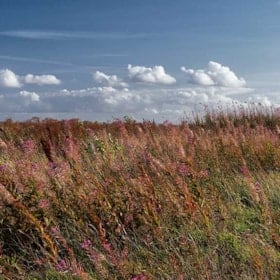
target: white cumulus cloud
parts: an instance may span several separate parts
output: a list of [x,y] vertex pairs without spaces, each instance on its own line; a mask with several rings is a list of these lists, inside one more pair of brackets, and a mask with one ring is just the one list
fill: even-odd
[[187,69],[183,65],[180,70],[187,74],[186,75],[190,83],[206,86],[210,86],[233,87],[242,87],[246,85],[246,81],[242,78],[237,76],[230,68],[214,61],[210,61],[205,69],[194,70],[192,69]]
[[25,91],[20,91],[20,96],[21,96],[29,100],[30,101],[34,102],[38,102],[40,101],[40,97],[37,93],[33,92]]
[[142,66],[133,66],[129,64],[128,67],[128,75],[131,80],[138,82],[142,82],[158,84],[165,84],[167,85],[176,83],[176,79],[170,75],[166,73],[164,67],[162,66],[155,66],[151,68]]
[[47,85],[59,85],[61,82],[56,76],[47,74],[48,75],[38,75],[28,74],[24,76],[21,76],[16,74],[12,71],[8,69],[3,69],[1,70],[0,71],[0,86],[2,87],[6,87],[17,88],[21,87],[25,84]]
[[209,75],[203,70],[196,70],[196,71],[192,69],[186,69],[185,67],[181,67],[181,70],[186,73],[188,77],[190,82],[195,84],[202,85],[206,85],[204,86],[210,85],[214,85],[215,83]]
[[15,73],[8,69],[3,69],[1,70],[0,71],[0,86],[4,87],[17,88],[21,87],[22,85],[20,81],[20,78]]
[[96,71],[93,75],[93,77],[96,82],[105,86],[112,87],[121,87],[123,88],[128,86],[128,85],[115,75],[106,75],[105,73],[98,71]]
[[232,88],[217,86],[204,86],[172,88],[162,87],[154,87],[148,88],[142,87],[128,88],[117,88],[100,86],[91,88],[54,90],[38,94],[35,92],[21,90],[20,93],[4,93],[0,103],[0,112],[5,117],[12,113],[17,114],[25,114],[29,118],[35,115],[43,117],[76,118],[105,121],[114,118],[121,118],[125,115],[129,115],[138,120],[147,119],[159,121],[169,120],[170,121],[179,121],[186,116],[192,116],[194,112],[202,115],[205,114],[205,105],[209,111],[223,108],[230,110],[241,106],[247,106],[252,103],[259,103],[266,106],[279,106],[280,102],[280,98],[279,91],[264,93],[246,87]]
[[56,76],[52,75],[39,75],[27,74],[24,78],[24,82],[27,84],[48,85],[59,85],[61,82]]

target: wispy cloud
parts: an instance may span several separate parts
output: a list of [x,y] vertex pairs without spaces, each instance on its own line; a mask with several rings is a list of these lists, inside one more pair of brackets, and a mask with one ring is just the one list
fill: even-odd
[[129,54],[117,53],[94,53],[96,54],[92,54],[91,57],[126,57],[130,56]]
[[29,62],[43,64],[59,65],[70,66],[74,66],[74,64],[69,62],[60,61],[50,60],[39,59],[26,57],[13,56],[7,55],[0,55],[0,60],[4,60],[24,62]]
[[8,30],[4,31],[0,31],[0,36],[4,36],[16,38],[30,39],[39,40],[58,40],[81,39],[138,39],[145,38],[150,36],[154,36],[157,34],[141,33],[115,32],[91,32],[77,31],[73,32],[67,31],[54,31],[32,30]]
[[[0,63],[1,65],[1,60],[14,61],[19,62],[23,62],[39,64],[44,64],[62,66],[66,66],[62,68],[58,67],[54,68],[52,72],[55,73],[68,73],[87,72],[92,71],[100,69],[104,69],[108,70],[109,69],[114,70],[123,68],[123,66],[121,65],[113,65],[115,66],[110,65],[92,64],[94,65],[78,64],[74,63],[65,61],[53,60],[38,59],[38,58],[23,57],[7,55],[0,55]],[[105,55],[105,54],[101,54],[100,57],[106,56]],[[109,54],[109,56],[113,56],[113,54]],[[98,56],[98,54],[97,54],[93,56]]]

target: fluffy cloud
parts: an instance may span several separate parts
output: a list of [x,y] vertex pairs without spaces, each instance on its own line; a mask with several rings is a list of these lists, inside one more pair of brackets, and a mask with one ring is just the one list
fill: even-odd
[[[48,107],[51,112],[92,112],[92,119],[97,114],[103,114],[103,116],[122,117],[126,114],[129,114],[139,118],[154,118],[156,114],[157,120],[162,119],[167,119],[172,120],[183,116],[185,112],[191,113],[194,109],[200,107],[203,111],[204,105],[213,106],[231,104],[237,100],[230,96],[226,96],[226,88],[196,88],[160,89],[118,89],[110,87],[96,87],[78,90],[64,90],[57,92],[53,92],[47,95],[42,95],[42,101],[49,105]],[[234,91],[238,94],[238,88]]]
[[192,69],[186,69],[183,65],[180,70],[185,73],[190,83],[205,86],[211,86],[232,87],[242,87],[246,85],[246,81],[242,78],[237,77],[237,76],[229,67],[221,65],[221,64],[216,62],[210,61],[205,69],[194,70]]
[[165,84],[167,85],[176,83],[176,79],[170,75],[166,73],[164,67],[162,66],[155,66],[151,68],[146,67],[142,66],[133,66],[129,64],[128,67],[129,78],[134,81],[138,82],[142,82],[158,84]]
[[61,83],[61,82],[56,76],[52,75],[38,75],[28,74],[25,76],[21,76],[17,75],[12,71],[8,69],[3,69],[1,70],[0,71],[0,86],[2,87],[19,88],[26,84],[48,85],[57,85]]
[[120,87],[124,88],[128,86],[127,84],[120,79],[115,75],[109,76],[111,75],[106,75],[105,73],[98,71],[96,71],[93,75],[93,77],[96,82],[105,86],[114,87]]
[[[122,117],[128,115],[139,120],[148,119],[160,122],[166,120],[177,122],[193,113],[205,114],[205,104],[209,110],[219,107],[231,109],[236,105],[248,106],[251,102],[260,103],[267,106],[280,104],[280,93],[260,93],[255,90],[245,87],[245,81],[234,74],[229,68],[214,62],[210,62],[205,70],[182,69],[196,86],[182,87],[171,87],[165,86],[177,81],[167,74],[162,66],[156,66],[152,68],[148,68],[141,66],[128,66],[129,78],[133,81],[163,84],[163,86],[152,87],[143,85],[127,88],[127,84],[115,75],[111,76],[98,71],[93,76],[98,85],[96,87],[73,90],[53,90],[45,92],[43,87],[39,93],[23,90],[19,92],[13,92],[9,91],[0,95],[0,118],[4,119],[8,117],[30,118],[34,116],[66,119],[71,118],[104,121]],[[48,75],[37,76],[30,74],[23,76],[18,76],[9,70],[1,70],[0,86],[20,86],[29,83],[35,83],[39,85],[56,82]],[[9,83],[5,80],[9,75],[14,78],[13,84],[10,77]]]
[[122,117],[128,115],[139,120],[146,119],[158,121],[170,120],[176,122],[187,116],[191,116],[193,112],[205,114],[205,104],[209,110],[219,107],[231,109],[238,105],[248,106],[250,102],[260,103],[264,105],[275,105],[280,104],[280,96],[278,92],[261,95],[257,92],[247,88],[207,87],[202,86],[200,87],[162,88],[156,87],[152,88],[137,88],[131,89],[107,87],[97,87],[74,90],[62,90],[46,92],[40,95],[34,92],[22,91],[19,93],[5,93],[1,99],[0,106],[0,117],[5,118],[12,115],[14,118],[17,114],[22,119],[24,114],[28,119],[36,115],[40,117],[67,118],[79,118],[83,119],[104,121]]
[[202,85],[206,86],[213,85],[215,84],[211,77],[203,70],[196,70],[196,71],[192,69],[186,69],[185,67],[181,67],[181,70],[186,73],[188,78],[191,83],[195,84]]
[[27,74],[23,79],[26,84],[36,84],[41,86],[42,85],[59,85],[61,82],[56,76],[52,75],[39,75]]
[[8,69],[3,69],[1,70],[0,71],[0,86],[4,87],[17,88],[21,87],[20,79],[15,73]]
[[40,97],[37,93],[33,92],[25,91],[20,91],[19,95],[20,93],[20,97],[21,96],[32,102],[38,102],[40,101]]

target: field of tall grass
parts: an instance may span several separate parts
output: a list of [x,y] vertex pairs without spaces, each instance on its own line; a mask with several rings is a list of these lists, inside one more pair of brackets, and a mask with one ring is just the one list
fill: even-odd
[[15,122],[8,120],[0,123],[0,279],[121,279],[138,280],[161,279],[280,279],[280,113],[276,110],[264,110],[258,106],[229,113],[207,113],[204,118],[195,117],[191,122],[183,121],[177,125],[167,122],[159,124],[149,121],[137,122],[128,118],[107,123],[83,122],[75,119],[66,121],[33,119],[25,122]]

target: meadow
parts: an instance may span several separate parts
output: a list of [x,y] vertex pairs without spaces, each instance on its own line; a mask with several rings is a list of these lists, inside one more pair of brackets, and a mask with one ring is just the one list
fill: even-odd
[[206,113],[204,117],[195,117],[192,121],[173,124],[167,121],[160,124],[150,121],[137,122],[129,118],[108,123],[87,122],[75,119],[64,121],[50,119],[40,120],[36,118],[23,122],[15,122],[9,119],[0,123],[0,279],[128,279],[132,280],[171,279],[179,280],[190,279],[280,279],[280,110],[255,107],[241,108],[228,112],[223,111]]

